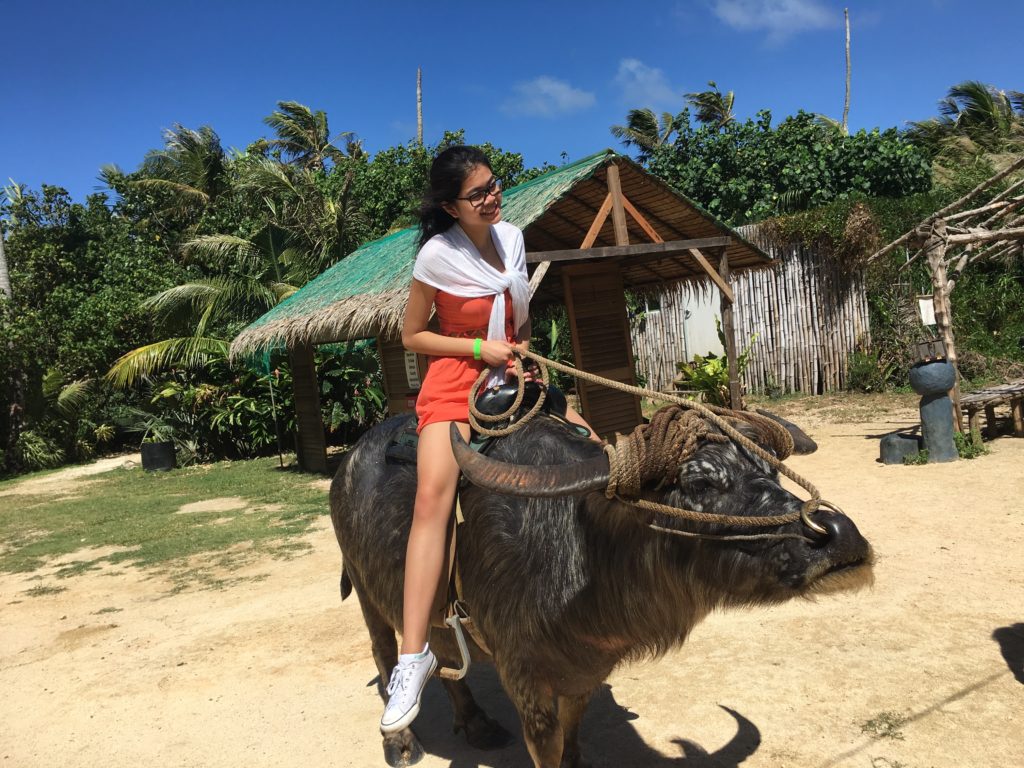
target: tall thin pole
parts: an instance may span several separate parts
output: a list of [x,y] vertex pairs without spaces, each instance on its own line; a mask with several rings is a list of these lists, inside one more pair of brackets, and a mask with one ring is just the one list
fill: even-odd
[[845,98],[842,122],[842,131],[843,135],[848,135],[848,119],[850,100],[851,70],[850,43],[850,34],[849,15],[848,8],[844,9],[845,27],[845,43],[846,65]]
[[422,71],[419,67],[417,70],[417,141],[421,147],[423,144],[423,127],[422,104]]
[[0,220],[0,292],[9,300],[13,299],[13,294],[7,262],[4,247],[3,222]]

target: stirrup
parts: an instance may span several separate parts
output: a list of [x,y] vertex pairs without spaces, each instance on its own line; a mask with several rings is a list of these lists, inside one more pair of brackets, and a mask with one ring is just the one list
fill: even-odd
[[460,653],[462,662],[461,668],[457,669],[442,666],[437,673],[441,678],[451,680],[462,680],[468,672],[471,662],[469,653],[462,626],[463,617],[460,610],[461,605],[457,600],[453,606],[452,615],[445,619],[445,624],[453,630]]

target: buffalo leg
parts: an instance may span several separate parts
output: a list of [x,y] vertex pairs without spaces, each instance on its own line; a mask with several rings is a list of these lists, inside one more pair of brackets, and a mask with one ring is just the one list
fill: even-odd
[[508,745],[513,741],[513,736],[500,724],[488,716],[475,700],[469,687],[464,680],[442,680],[451,702],[454,712],[453,727],[455,734],[464,729],[468,744],[478,749],[487,750],[499,749]]
[[[350,578],[360,603],[365,623],[370,635],[373,657],[380,676],[378,691],[384,701],[386,701],[386,687],[392,670],[397,663],[398,649],[395,630],[369,600],[357,574],[349,572]],[[401,731],[383,736],[383,749],[386,763],[393,768],[404,768],[415,764],[422,760],[424,752],[415,735],[409,727]]]
[[563,733],[556,708],[555,698],[550,687],[537,683],[529,677],[528,667],[524,665],[513,668],[499,663],[499,674],[505,688],[517,710],[521,720],[525,742],[536,768],[560,768],[563,745]]
[[588,764],[582,759],[579,743],[579,729],[583,714],[591,697],[589,693],[584,695],[571,697],[562,696],[558,697],[558,714],[563,733],[564,747],[561,762],[562,768],[587,768]]

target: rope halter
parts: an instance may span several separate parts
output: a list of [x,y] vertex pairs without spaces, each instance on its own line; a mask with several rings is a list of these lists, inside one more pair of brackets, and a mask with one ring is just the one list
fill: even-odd
[[[838,507],[823,500],[815,486],[782,463],[793,451],[793,438],[786,429],[769,418],[753,412],[731,410],[613,381],[546,358],[533,352],[516,350],[514,363],[518,382],[517,397],[507,412],[495,415],[482,414],[475,406],[476,398],[490,371],[484,369],[472,387],[469,402],[471,427],[483,435],[507,436],[523,427],[541,408],[549,381],[549,368],[595,383],[635,395],[670,403],[673,407],[662,408],[654,414],[650,424],[639,425],[630,435],[619,435],[614,445],[605,443],[604,449],[609,461],[609,476],[605,497],[655,513],[701,522],[739,526],[775,527],[799,520],[817,535],[827,535],[827,530],[810,516],[821,507],[840,513]],[[640,498],[641,488],[656,480],[658,489],[674,481],[682,464],[693,456],[701,440],[713,442],[733,442],[806,490],[811,495],[798,512],[766,516],[745,516],[708,513],[669,506]],[[524,397],[523,357],[533,359],[539,366],[543,383],[541,395],[529,414],[501,429],[490,429],[483,424],[511,419]],[[711,536],[667,529],[651,524],[652,528],[663,532],[721,539],[770,538],[807,538],[798,534],[763,534],[755,536]],[[762,434],[774,454],[738,431],[727,419],[748,422]]]

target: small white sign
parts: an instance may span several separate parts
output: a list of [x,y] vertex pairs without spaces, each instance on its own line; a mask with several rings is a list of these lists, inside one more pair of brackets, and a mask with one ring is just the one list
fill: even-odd
[[927,296],[918,296],[919,311],[923,325],[936,325],[933,297],[929,295]]
[[408,385],[410,389],[417,390],[421,387],[421,383],[419,374],[417,357],[416,353],[406,350],[404,353],[405,369]]

